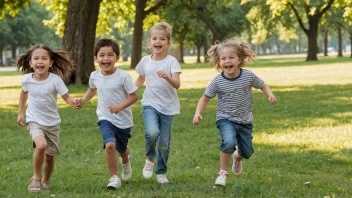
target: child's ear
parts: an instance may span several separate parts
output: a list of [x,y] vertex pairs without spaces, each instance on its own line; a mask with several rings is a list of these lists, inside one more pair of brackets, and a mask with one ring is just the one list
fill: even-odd
[[53,60],[51,60],[50,62],[50,66],[51,68],[53,64]]
[[94,60],[97,64],[97,56],[94,56]]
[[117,56],[116,59],[118,62],[120,58],[120,56]]

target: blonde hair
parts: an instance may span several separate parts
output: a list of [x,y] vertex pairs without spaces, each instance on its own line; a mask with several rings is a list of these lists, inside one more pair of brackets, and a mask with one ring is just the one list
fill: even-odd
[[154,25],[154,26],[150,28],[149,33],[147,39],[147,40],[149,44],[149,40],[151,36],[152,31],[157,30],[162,30],[166,32],[168,41],[171,43],[172,27],[171,25],[166,22],[161,22]]
[[247,64],[252,62],[253,61],[256,54],[255,53],[251,48],[251,46],[246,42],[241,39],[236,37],[232,37],[231,39],[225,39],[224,41],[220,42],[221,41],[216,41],[214,45],[213,44],[207,52],[207,58],[212,66],[216,67],[218,70],[222,68],[219,64],[220,60],[219,53],[223,48],[231,47],[235,49],[238,56],[241,61],[238,67],[242,67]]

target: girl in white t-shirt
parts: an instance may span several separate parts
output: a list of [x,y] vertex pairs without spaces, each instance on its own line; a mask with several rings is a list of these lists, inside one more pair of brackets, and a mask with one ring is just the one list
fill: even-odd
[[[145,165],[143,169],[143,176],[147,179],[152,177],[154,164],[156,161],[156,166],[157,182],[162,184],[169,182],[165,175],[167,171],[167,163],[169,155],[172,126],[174,115],[180,113],[180,105],[176,90],[180,87],[180,79],[181,69],[177,59],[167,54],[171,43],[171,27],[167,22],[162,22],[154,25],[150,30],[147,40],[152,53],[153,54],[143,57],[136,67],[136,71],[139,75],[136,81],[137,87],[141,87],[146,80],[146,86],[141,103],[143,107],[143,113],[145,125],[145,131],[146,155],[147,157]],[[155,162],[156,154],[156,144],[158,144],[158,154]]]
[[[33,157],[33,174],[28,190],[30,192],[38,192],[42,190],[50,191],[49,180],[54,168],[54,157],[60,154],[58,146],[61,120],[58,111],[57,101],[58,99],[57,94],[60,94],[66,103],[78,108],[77,104],[77,100],[69,96],[67,87],[61,78],[69,76],[73,70],[72,62],[68,57],[68,52],[60,51],[54,51],[45,45],[42,44],[31,47],[26,53],[20,55],[16,63],[17,69],[20,70],[25,74],[22,78],[22,90],[20,94],[17,123],[22,127],[26,126],[29,133],[33,141],[33,146],[35,149]],[[24,118],[23,113],[28,99],[28,107],[26,110],[26,123],[23,122]],[[44,163],[44,174],[41,178],[41,172]]]

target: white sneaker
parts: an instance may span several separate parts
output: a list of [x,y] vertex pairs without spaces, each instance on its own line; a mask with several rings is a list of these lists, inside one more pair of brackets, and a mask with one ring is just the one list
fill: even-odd
[[107,188],[109,190],[114,190],[121,187],[121,182],[119,177],[117,176],[112,176],[109,181],[109,185],[108,183]]
[[148,179],[152,177],[153,173],[153,169],[154,163],[149,161],[150,160],[146,160],[145,167],[144,165],[143,171],[143,175],[145,179]]
[[228,175],[227,171],[220,171],[218,174],[218,176],[215,182],[216,185],[225,186],[226,186],[226,182],[227,182]]
[[123,164],[122,162],[122,158],[120,156],[119,160],[122,166],[122,180],[128,180],[132,178],[132,172],[131,163],[130,156],[128,156],[128,160],[129,160],[127,164]]
[[169,183],[169,182],[165,175],[163,174],[158,174],[157,177],[157,182],[161,184],[165,184]]

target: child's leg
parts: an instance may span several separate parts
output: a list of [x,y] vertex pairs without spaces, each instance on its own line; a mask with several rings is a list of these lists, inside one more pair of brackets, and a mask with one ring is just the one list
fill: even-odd
[[252,144],[252,138],[253,140],[252,131],[252,124],[238,124],[239,131],[238,132],[236,138],[237,136],[238,148],[238,152],[235,153],[235,156],[236,160],[242,160],[242,158],[249,159],[253,153],[254,151]]
[[44,175],[42,179],[42,182],[49,182],[51,175],[54,169],[54,156],[52,156],[45,154],[44,161]]
[[158,174],[165,174],[167,171],[167,165],[170,149],[170,144],[172,129],[172,125],[174,116],[170,115],[165,115],[161,114],[160,117],[160,126],[159,124],[160,130],[160,135],[158,139],[158,156],[156,170],[155,172]]
[[153,107],[149,106],[143,106],[143,114],[145,126],[145,134],[146,154],[147,160],[154,163],[156,155],[155,149],[156,147],[156,143],[158,139],[160,133],[159,126],[159,118],[158,113]]
[[41,170],[43,165],[44,157],[45,152],[47,147],[47,142],[44,136],[39,136],[34,139],[35,146],[35,151],[33,157],[33,165],[34,169],[33,178],[39,180],[41,179]]
[[113,142],[108,142],[105,146],[105,159],[111,176],[117,175],[117,168],[116,155],[116,144]]
[[123,164],[127,164],[129,160],[128,158],[129,154],[129,149],[128,146],[125,152],[118,152],[122,160],[122,162]]
[[220,170],[222,170],[227,171],[228,169],[228,165],[231,159],[232,154],[230,153],[226,153],[221,151],[220,154]]

